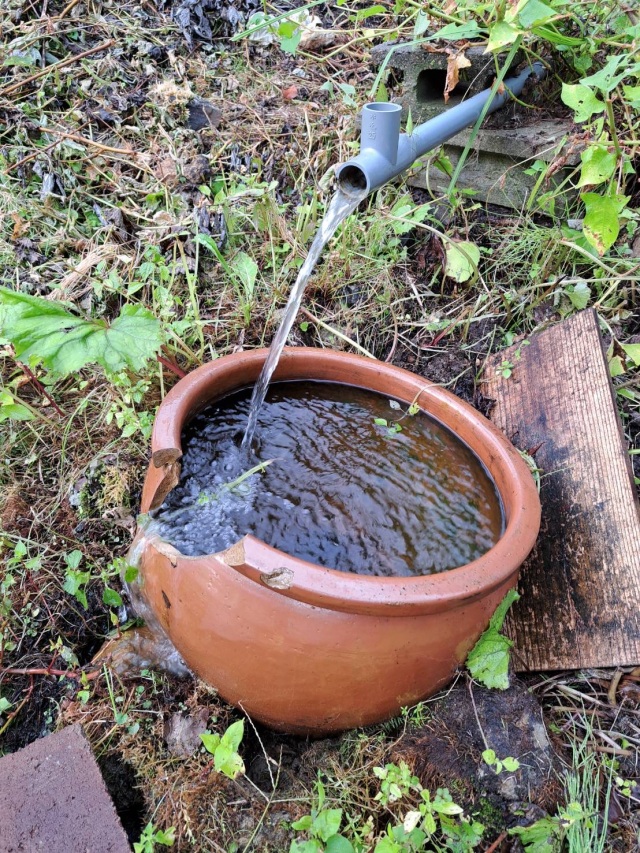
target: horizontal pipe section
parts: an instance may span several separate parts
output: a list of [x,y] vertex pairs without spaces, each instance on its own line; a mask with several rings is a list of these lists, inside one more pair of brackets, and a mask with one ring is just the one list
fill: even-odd
[[[340,189],[349,196],[364,191],[368,194],[411,167],[418,158],[438,147],[468,126],[475,124],[492,94],[492,89],[487,89],[451,108],[413,129],[411,134],[399,133],[400,106],[396,104],[369,104],[364,106],[360,154],[338,167],[337,176]],[[544,66],[537,61],[517,76],[504,81],[503,91],[496,94],[491,102],[487,115],[499,109],[512,98],[520,94],[526,82],[532,75],[539,81],[545,74]]]

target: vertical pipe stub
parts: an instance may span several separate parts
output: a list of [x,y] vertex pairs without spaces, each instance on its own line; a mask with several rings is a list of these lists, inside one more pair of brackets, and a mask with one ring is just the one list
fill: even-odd
[[[367,194],[379,185],[378,179],[394,171],[397,162],[402,107],[398,104],[387,102],[374,102],[364,106],[362,112],[361,137],[361,152],[359,156],[338,167],[337,175],[341,190],[348,196]],[[363,157],[369,168],[363,168],[363,164],[359,162]]]
[[397,157],[402,107],[398,104],[386,102],[376,102],[365,105],[362,111],[361,142],[361,149],[373,149],[385,158],[390,164],[394,165]]

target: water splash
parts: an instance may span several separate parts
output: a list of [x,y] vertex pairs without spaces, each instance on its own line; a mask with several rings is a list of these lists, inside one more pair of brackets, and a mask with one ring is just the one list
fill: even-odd
[[332,198],[290,294],[281,323],[270,346],[269,353],[254,388],[251,400],[247,426],[241,447],[246,452],[251,446],[255,435],[259,414],[264,402],[270,380],[276,368],[299,309],[306,285],[318,261],[325,246],[341,223],[353,212],[366,195],[364,191],[358,195],[346,195],[339,189]]

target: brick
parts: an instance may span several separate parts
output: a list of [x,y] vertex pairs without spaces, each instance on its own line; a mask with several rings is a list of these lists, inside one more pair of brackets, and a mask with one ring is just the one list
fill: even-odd
[[79,725],[75,725],[36,741],[15,753],[0,757],[0,853],[106,853],[130,853],[130,847],[90,747]]

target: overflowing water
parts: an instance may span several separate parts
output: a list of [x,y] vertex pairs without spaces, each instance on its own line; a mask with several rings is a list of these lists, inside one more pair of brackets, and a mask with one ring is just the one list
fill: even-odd
[[353,212],[366,195],[364,191],[360,194],[347,196],[339,189],[332,198],[305,260],[299,272],[288,299],[280,326],[277,331],[271,344],[267,358],[254,388],[249,409],[248,420],[241,448],[246,451],[251,447],[255,434],[259,415],[262,408],[271,378],[276,368],[299,309],[306,285],[315,267],[326,244],[331,238],[342,221]]
[[156,518],[160,534],[186,555],[195,556],[223,550],[250,533],[279,550],[318,565],[362,574],[405,576],[444,571],[468,563],[495,545],[503,531],[502,507],[494,483],[474,453],[449,430],[422,412],[411,414],[407,406],[370,391],[339,384],[309,381],[272,383],[264,400],[254,448],[261,462],[251,455],[249,472],[237,477],[248,455],[239,446],[249,404],[249,391],[238,392],[215,403],[191,420],[184,433],[181,483],[171,492]]

